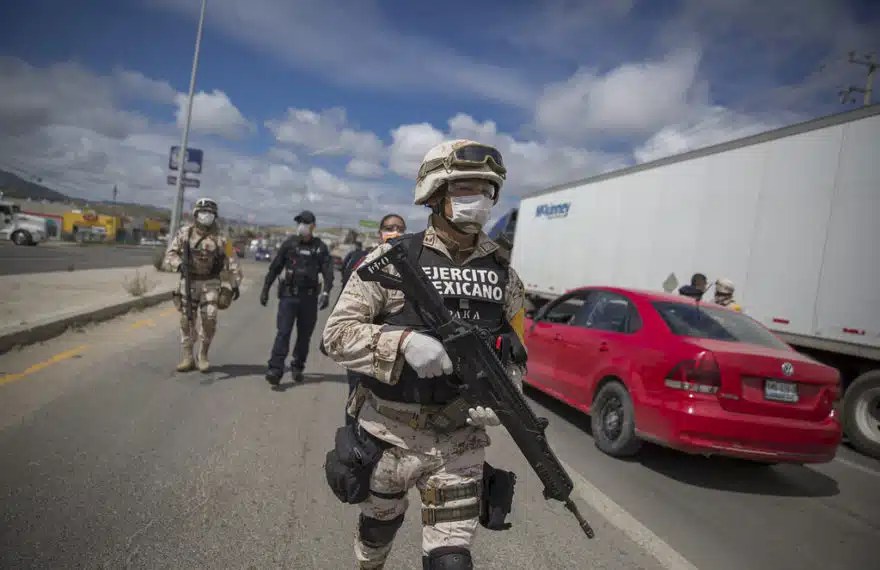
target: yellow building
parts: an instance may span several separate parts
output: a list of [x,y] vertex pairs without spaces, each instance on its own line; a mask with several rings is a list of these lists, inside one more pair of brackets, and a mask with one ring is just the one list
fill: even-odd
[[75,234],[79,231],[87,230],[93,232],[92,228],[103,228],[107,241],[115,241],[118,232],[121,228],[121,220],[115,217],[98,214],[92,210],[74,210],[63,214],[62,234]]

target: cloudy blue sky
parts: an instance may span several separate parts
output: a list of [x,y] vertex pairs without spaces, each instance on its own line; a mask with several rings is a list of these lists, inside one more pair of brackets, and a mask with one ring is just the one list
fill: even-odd
[[[299,209],[312,209],[326,227],[398,211],[413,219],[424,217],[424,209],[411,207],[411,189],[421,156],[431,145],[450,137],[469,137],[499,146],[510,168],[502,209],[532,190],[841,110],[838,87],[865,84],[865,68],[846,63],[848,50],[879,50],[880,9],[867,0],[586,0],[417,2],[393,0],[208,0],[190,145],[206,150],[201,190],[188,190],[188,197],[208,195],[219,199],[223,214],[287,224]],[[174,190],[166,185],[168,147],[179,143],[200,0],[31,0],[3,3],[0,12],[0,167],[43,179],[45,184],[82,197],[107,198],[116,183],[122,200],[168,205]]]

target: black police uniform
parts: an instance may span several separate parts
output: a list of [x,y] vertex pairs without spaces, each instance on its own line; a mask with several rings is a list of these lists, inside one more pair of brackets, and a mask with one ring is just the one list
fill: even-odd
[[[318,298],[321,292],[318,276],[323,275],[323,292],[327,294],[327,299],[332,288],[334,276],[329,250],[323,241],[314,236],[307,240],[293,235],[285,241],[272,261],[264,282],[262,297],[266,298],[274,280],[281,274],[278,287],[277,332],[268,364],[267,379],[274,384],[278,384],[283,373],[285,360],[289,352],[293,327],[296,323],[297,333],[291,365],[294,380],[301,381],[309,350],[310,340],[316,324],[319,307]],[[306,211],[295,219],[304,223],[314,223],[314,216]],[[327,300],[320,310],[327,307]]]

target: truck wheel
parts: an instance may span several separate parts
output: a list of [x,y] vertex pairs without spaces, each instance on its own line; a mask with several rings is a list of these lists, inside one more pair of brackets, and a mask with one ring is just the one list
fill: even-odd
[[11,239],[15,245],[26,245],[31,243],[31,237],[29,233],[23,230],[17,230],[12,234]]
[[846,390],[843,403],[843,427],[851,445],[860,452],[876,459],[880,459],[880,370],[874,370],[859,376]]
[[598,392],[591,407],[591,426],[595,444],[601,451],[613,457],[627,457],[635,455],[641,447],[642,441],[635,435],[635,425],[634,408],[630,397],[624,385],[618,381],[612,381],[605,384]]

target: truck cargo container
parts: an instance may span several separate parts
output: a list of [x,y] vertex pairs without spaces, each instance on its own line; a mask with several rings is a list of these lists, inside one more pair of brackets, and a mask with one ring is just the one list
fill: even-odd
[[657,290],[676,280],[684,284],[696,271],[708,275],[710,283],[721,276],[734,280],[737,300],[744,310],[798,350],[841,371],[843,396],[839,406],[845,431],[854,448],[880,459],[880,105],[873,105],[630,167],[528,195],[490,230],[490,235],[512,249],[512,264],[521,276],[533,308],[575,287],[600,285]]

